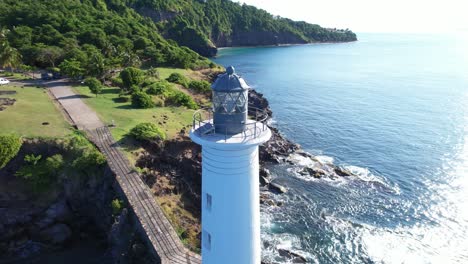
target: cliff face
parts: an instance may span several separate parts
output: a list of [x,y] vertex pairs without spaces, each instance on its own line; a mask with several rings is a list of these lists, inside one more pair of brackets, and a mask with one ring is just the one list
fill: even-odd
[[269,31],[245,31],[243,32],[236,32],[231,35],[220,34],[217,39],[213,40],[217,47],[223,47],[246,46],[262,46],[269,45],[292,44],[304,44],[308,42],[299,36],[290,32],[280,32],[280,33]]
[[349,30],[329,29],[304,22],[298,22],[272,15],[265,11],[255,7],[226,0],[195,1],[189,0],[155,0],[151,1],[136,0],[129,2],[123,2],[142,15],[150,18],[157,24],[158,28],[165,37],[173,40],[182,46],[186,46],[204,56],[209,57],[215,56],[217,52],[217,47],[275,45],[284,44],[301,44],[313,42],[344,42],[356,40],[356,35]]

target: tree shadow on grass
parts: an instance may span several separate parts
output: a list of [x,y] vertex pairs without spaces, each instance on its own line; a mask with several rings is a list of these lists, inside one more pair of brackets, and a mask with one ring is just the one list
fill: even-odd
[[120,146],[122,150],[129,152],[135,151],[141,148],[141,143],[129,135],[128,134],[124,136],[124,137],[117,141],[118,145]]
[[120,109],[130,110],[134,110],[137,108],[135,108],[130,104],[126,104],[124,105],[120,105],[115,107],[115,108]]
[[86,95],[77,94],[73,95],[60,97],[56,98],[60,100],[75,99],[82,99],[93,98],[93,97]]
[[115,103],[127,103],[131,101],[128,98],[124,97],[115,97],[117,98],[112,98],[112,101]]
[[106,88],[102,90],[100,94],[119,94],[120,92],[120,88]]

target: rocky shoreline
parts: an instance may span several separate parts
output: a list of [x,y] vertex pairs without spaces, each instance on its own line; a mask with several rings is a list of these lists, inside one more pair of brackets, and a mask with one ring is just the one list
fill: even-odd
[[[200,232],[201,194],[201,150],[200,146],[192,142],[187,134],[188,128],[184,128],[177,139],[159,143],[153,142],[145,146],[145,151],[141,153],[137,161],[137,167],[144,168],[143,179],[152,190],[156,197],[172,196],[181,196],[181,200],[177,204],[179,208],[171,208],[175,211],[186,210],[198,219],[198,223],[193,223],[193,220],[182,220],[182,228],[191,228]],[[314,156],[302,150],[300,145],[294,143],[283,136],[277,128],[269,126],[272,131],[272,138],[258,149],[261,168],[260,172],[261,194],[261,203],[265,206],[282,206],[282,202],[277,202],[271,198],[271,193],[284,193],[288,191],[287,186],[282,186],[275,182],[270,172],[266,167],[273,164],[287,163],[291,165],[298,165],[298,163],[292,156],[298,155],[313,162],[314,166],[302,168],[301,173],[315,178],[328,177],[338,177],[351,176],[352,173],[343,168],[327,163],[322,163]],[[273,114],[270,108],[268,100],[261,94],[252,89],[249,94],[249,106],[264,110],[271,119]],[[278,255],[289,259],[295,263],[306,263],[306,259],[296,253],[283,249],[278,249]],[[175,215],[182,219],[185,215],[181,213]],[[196,224],[196,228],[191,227]]]

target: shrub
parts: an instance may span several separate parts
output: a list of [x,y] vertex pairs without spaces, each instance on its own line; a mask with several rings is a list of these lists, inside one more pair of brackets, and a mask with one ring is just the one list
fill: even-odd
[[162,95],[167,97],[169,94],[173,89],[173,85],[170,83],[166,81],[160,81],[155,83],[154,83],[148,87],[147,92],[148,94],[157,95]]
[[151,68],[147,70],[146,75],[149,77],[153,77],[158,79],[160,78],[160,74],[158,70],[155,68],[151,67]]
[[112,214],[115,216],[120,214],[123,209],[124,205],[122,200],[119,199],[115,199],[111,201]]
[[124,86],[123,83],[122,79],[119,77],[114,77],[116,78],[111,78],[111,81],[110,79],[112,86],[116,86],[122,88]]
[[132,96],[132,105],[137,108],[151,108],[155,106],[154,102],[152,101],[152,97],[146,93],[144,92],[134,92]]
[[150,140],[160,139],[165,140],[166,136],[164,132],[157,127],[154,123],[141,123],[136,126],[130,130],[130,135],[139,140],[145,140],[152,141]]
[[22,145],[22,141],[20,137],[15,135],[0,135],[0,169],[4,167],[10,160],[16,156]]
[[45,191],[56,181],[57,177],[64,166],[64,160],[62,155],[58,154],[49,157],[43,160],[41,155],[36,156],[31,154],[32,155],[26,155],[24,161],[27,163],[21,167],[16,173],[16,176],[20,177],[29,182],[35,191]]
[[83,150],[82,154],[75,159],[72,163],[73,167],[79,170],[86,170],[89,168],[93,167],[97,167],[105,163],[107,161],[106,160],[103,154],[96,149],[92,148],[87,148]]
[[207,93],[211,92],[211,87],[209,82],[205,81],[201,80],[203,81],[191,81],[189,85],[189,88],[197,92],[202,93]]
[[131,67],[127,67],[129,68],[124,69],[120,74],[124,88],[129,89],[134,85],[138,85],[143,81],[144,77],[144,72],[141,70],[137,68]]
[[179,73],[172,73],[167,79],[167,81],[174,83],[180,84],[186,88],[188,88],[189,80],[183,75]]
[[190,109],[198,109],[198,106],[190,96],[180,91],[178,91],[174,90],[169,96],[167,99],[167,101],[171,104],[173,104],[179,106],[184,106]]
[[86,78],[84,82],[85,82],[85,85],[87,85],[91,92],[95,94],[97,98],[97,96],[100,92],[101,93],[103,88],[101,82],[97,79],[93,77],[88,77],[90,78]]

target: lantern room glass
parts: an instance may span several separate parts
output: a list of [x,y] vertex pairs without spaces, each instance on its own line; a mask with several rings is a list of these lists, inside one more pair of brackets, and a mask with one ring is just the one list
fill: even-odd
[[237,91],[235,92],[213,92],[213,110],[218,113],[231,114],[236,114],[245,113],[247,110],[246,104],[247,100],[247,91]]

